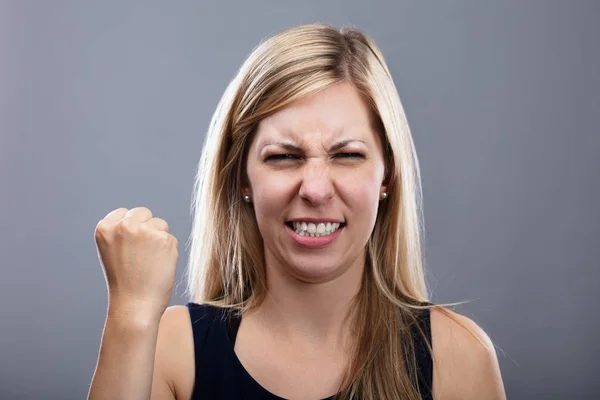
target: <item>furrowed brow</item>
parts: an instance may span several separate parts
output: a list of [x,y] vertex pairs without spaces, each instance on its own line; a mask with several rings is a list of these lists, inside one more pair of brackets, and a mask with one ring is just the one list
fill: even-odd
[[272,144],[275,145],[284,149],[291,152],[302,152],[302,148],[301,147],[291,143],[287,142],[278,142]]
[[335,145],[332,145],[329,151],[332,152],[334,152],[341,149],[351,142],[360,142],[365,143],[364,141],[356,139],[347,139],[334,144]]
[[286,140],[282,141],[266,141],[262,143],[258,144],[260,149],[264,149],[265,147],[274,146],[279,147],[285,150],[293,152],[298,152],[302,151],[302,148],[294,142]]
[[[294,152],[302,152],[303,148],[297,145],[290,142],[271,142],[266,144],[262,147],[271,146],[276,146],[281,148],[287,151]],[[330,147],[329,152],[334,152],[343,148],[350,143],[355,142],[360,142],[366,144],[363,140],[355,139],[346,139],[334,144]]]

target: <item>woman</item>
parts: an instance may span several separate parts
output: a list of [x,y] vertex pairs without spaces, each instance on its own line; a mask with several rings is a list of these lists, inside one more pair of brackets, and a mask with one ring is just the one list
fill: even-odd
[[109,308],[97,367],[88,398],[138,399],[320,399],[327,398],[380,399],[501,399],[505,396],[494,348],[486,334],[471,320],[427,301],[420,251],[420,179],[416,154],[403,109],[384,58],[372,40],[358,30],[313,24],[287,30],[261,43],[249,57],[227,89],[213,117],[200,162],[195,190],[194,217],[188,277],[190,301],[186,306],[167,307],[174,283],[178,241],[168,233],[167,223],[143,207],[115,210],[98,223],[95,236],[109,289]]

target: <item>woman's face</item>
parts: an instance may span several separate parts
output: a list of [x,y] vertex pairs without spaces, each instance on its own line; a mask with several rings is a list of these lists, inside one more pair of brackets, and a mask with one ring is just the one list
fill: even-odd
[[331,87],[311,97],[296,102],[261,121],[250,145],[247,162],[249,185],[243,192],[251,196],[259,229],[262,234],[267,265],[274,265],[301,281],[317,283],[332,280],[352,268],[363,268],[366,243],[374,228],[380,196],[384,190],[384,163],[381,143],[371,126],[367,107],[351,84],[343,83]]

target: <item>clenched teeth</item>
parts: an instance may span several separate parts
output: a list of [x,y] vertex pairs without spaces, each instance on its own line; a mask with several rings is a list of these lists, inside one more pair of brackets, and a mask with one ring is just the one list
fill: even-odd
[[309,236],[314,237],[325,236],[333,233],[340,227],[340,223],[330,223],[332,222],[314,224],[316,223],[298,222],[292,222],[293,227],[296,233],[301,236]]

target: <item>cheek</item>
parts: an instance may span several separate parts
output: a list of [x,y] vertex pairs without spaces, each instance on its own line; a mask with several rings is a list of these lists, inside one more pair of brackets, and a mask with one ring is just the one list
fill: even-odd
[[264,173],[264,171],[257,170],[250,176],[249,174],[253,196],[253,205],[258,223],[262,231],[262,226],[270,220],[281,218],[283,209],[286,207],[291,189],[291,184],[292,180],[282,174],[272,173],[274,172]]
[[346,174],[339,180],[340,184],[340,188],[345,194],[344,199],[352,208],[365,212],[373,208],[375,213],[378,202],[381,183],[381,178],[374,169],[367,169],[360,171],[356,171],[350,174]]

